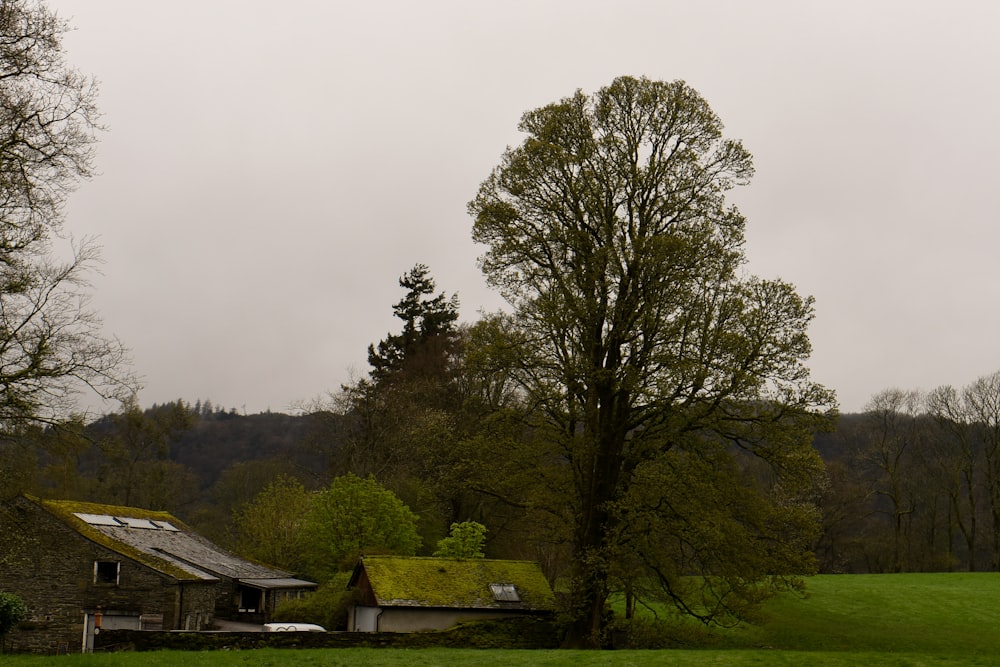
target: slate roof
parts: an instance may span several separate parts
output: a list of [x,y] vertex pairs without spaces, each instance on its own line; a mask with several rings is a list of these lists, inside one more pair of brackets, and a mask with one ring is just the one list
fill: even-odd
[[218,581],[221,577],[238,580],[252,586],[271,588],[316,587],[314,583],[292,578],[291,573],[262,565],[243,559],[224,550],[194,532],[182,522],[168,513],[137,508],[71,501],[44,500],[26,496],[30,500],[68,525],[82,535],[122,555],[142,563],[164,574],[180,580]]
[[[494,609],[529,611],[552,611],[555,604],[554,594],[537,563],[526,561],[486,559],[464,559],[425,557],[367,556],[361,558],[355,568],[348,587],[368,585],[377,607],[412,607]],[[490,585],[513,584],[516,588],[516,600],[497,599]]]

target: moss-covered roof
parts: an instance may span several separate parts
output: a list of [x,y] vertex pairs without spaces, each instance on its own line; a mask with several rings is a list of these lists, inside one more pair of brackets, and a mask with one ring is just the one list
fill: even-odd
[[[533,562],[512,560],[379,556],[366,556],[359,561],[351,580],[351,586],[357,584],[364,573],[379,606],[406,606],[452,608],[503,609],[546,611],[554,609],[554,595],[538,564]],[[497,600],[491,588],[490,584],[513,584],[516,588],[518,601]]]
[[78,501],[54,500],[47,500],[26,496],[50,512],[66,520],[72,520],[75,527],[79,523],[87,524],[75,516],[76,513],[98,515],[105,515],[143,519],[149,519],[168,522],[183,530],[191,530],[186,525],[168,512],[121,506]]
[[[76,501],[48,500],[25,496],[29,500],[68,525],[76,532],[96,543],[172,578],[182,581],[217,581],[221,575],[234,579],[273,580],[286,581],[290,573],[247,561],[225,551],[191,531],[189,527],[167,512],[103,504]],[[118,525],[93,524],[77,514],[148,520],[167,523],[177,530],[134,528]]]
[[119,506],[85,502],[42,499],[25,494],[26,498],[66,523],[78,533],[98,544],[171,577],[181,580],[197,580],[205,578],[193,574],[188,570],[163,558],[145,552],[137,548],[117,540],[77,517],[75,513],[106,515],[166,521],[182,530],[189,530],[187,526],[166,512]]

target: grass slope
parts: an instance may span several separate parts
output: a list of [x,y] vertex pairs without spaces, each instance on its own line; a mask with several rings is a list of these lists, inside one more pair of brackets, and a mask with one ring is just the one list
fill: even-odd
[[888,575],[828,575],[809,579],[806,597],[785,595],[770,601],[766,608],[766,622],[760,626],[742,627],[720,634],[720,641],[731,647],[766,647],[785,650],[822,651],[923,652],[941,654],[989,654],[1000,656],[1000,634],[994,630],[1000,626],[1000,573],[924,573]]

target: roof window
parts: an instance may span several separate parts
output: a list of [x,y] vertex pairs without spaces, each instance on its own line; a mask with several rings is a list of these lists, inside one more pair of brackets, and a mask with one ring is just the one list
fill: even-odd
[[131,528],[149,529],[156,530],[160,528],[155,523],[148,519],[143,518],[123,517],[114,517],[120,522]]
[[109,515],[82,513],[73,513],[78,518],[90,525],[98,526],[117,527],[125,527],[152,530],[161,530],[171,532],[180,532],[179,529],[167,521],[133,517],[117,517]]
[[160,520],[150,521],[161,529],[171,532],[179,532],[179,529],[170,523],[166,521]]
[[74,513],[75,516],[87,523],[91,525],[97,525],[119,527],[123,524],[113,517],[108,515],[103,515],[83,513]]
[[489,585],[495,601],[504,602],[520,602],[520,597],[515,584],[493,583]]

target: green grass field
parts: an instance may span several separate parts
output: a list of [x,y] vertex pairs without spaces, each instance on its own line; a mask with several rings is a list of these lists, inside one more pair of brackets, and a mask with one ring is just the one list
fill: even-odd
[[835,667],[864,665],[915,666],[1000,665],[1000,573],[955,574],[829,575],[810,578],[806,596],[785,595],[768,602],[763,624],[711,632],[709,647],[689,650],[588,652],[570,651],[517,651],[434,649],[416,650],[366,649],[294,650],[273,649],[237,652],[166,652],[54,657],[0,656],[0,667],[46,665],[53,662],[70,667],[125,667],[181,665],[188,667],[242,666],[257,667],[286,665],[323,666],[403,667],[408,665],[497,667],[506,665],[587,667],[598,665],[646,667],[668,664],[682,667],[815,665]]

